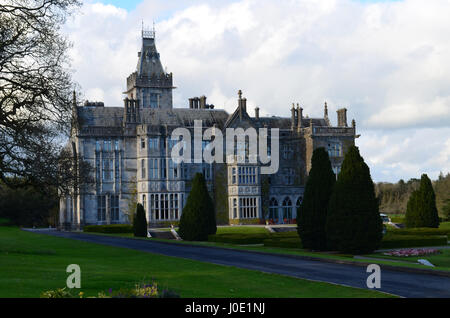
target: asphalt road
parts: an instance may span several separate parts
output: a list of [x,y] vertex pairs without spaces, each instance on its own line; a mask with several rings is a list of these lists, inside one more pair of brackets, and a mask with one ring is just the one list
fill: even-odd
[[[78,233],[51,231],[39,231],[39,233],[46,234],[100,244],[126,248],[169,256],[178,257],[222,265],[233,266],[241,268],[285,275],[300,278],[332,283],[367,289],[366,281],[370,273],[366,273],[366,267],[300,259],[278,255],[267,255],[244,251],[195,246],[187,246],[179,244],[170,244],[147,240],[143,240]],[[381,291],[405,297],[443,297],[450,298],[450,277],[402,272],[385,269],[381,266]]]

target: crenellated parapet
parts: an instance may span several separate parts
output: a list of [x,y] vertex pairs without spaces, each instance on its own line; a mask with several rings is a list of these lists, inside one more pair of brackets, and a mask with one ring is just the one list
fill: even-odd
[[172,89],[173,88],[173,73],[164,74],[166,73],[155,74],[154,72],[151,76],[138,76],[136,72],[132,73],[127,79],[127,92],[132,90],[136,87],[149,88],[155,88],[159,89],[166,88]]

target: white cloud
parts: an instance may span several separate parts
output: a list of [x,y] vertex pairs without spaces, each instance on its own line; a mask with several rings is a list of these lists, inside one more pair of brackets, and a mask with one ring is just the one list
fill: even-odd
[[[110,5],[104,5],[91,0],[82,9],[82,13],[67,25],[66,31],[74,44],[72,53],[75,78],[82,86],[88,99],[104,99],[107,105],[120,105],[127,75],[134,71],[140,46],[140,29],[142,20],[149,24],[156,19],[157,43],[163,64],[174,74],[175,87],[174,102],[176,107],[187,107],[187,98],[206,94],[209,102],[230,112],[234,111],[237,90],[242,89],[250,107],[260,106],[262,115],[278,115],[289,116],[291,102],[300,102],[309,116],[322,116],[323,101],[328,101],[332,121],[337,122],[333,112],[344,105],[349,111],[349,119],[354,118],[362,135],[360,143],[379,180],[418,176],[423,171],[450,171],[448,156],[449,141],[443,137],[450,126],[450,43],[446,37],[450,32],[450,2],[445,0],[426,1],[410,0],[367,4],[349,0],[294,0],[189,1],[144,1],[133,11],[128,12]],[[425,158],[416,147],[435,151],[436,158]]]
[[437,128],[407,129],[391,131],[392,130],[366,130],[357,141],[361,154],[365,159],[371,169],[373,179],[377,181],[397,181],[402,178],[407,179],[414,177],[420,177],[421,173],[426,173],[435,180],[441,171],[446,172],[450,172],[450,127],[447,128]]

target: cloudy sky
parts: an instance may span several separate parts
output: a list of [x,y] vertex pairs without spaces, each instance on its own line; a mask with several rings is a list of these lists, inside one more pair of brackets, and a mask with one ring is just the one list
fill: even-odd
[[75,16],[68,21],[64,31],[73,43],[71,54],[74,78],[81,86],[85,99],[103,101],[110,106],[121,106],[127,76],[135,70],[140,43],[141,22],[150,27],[155,22],[157,46],[164,66],[174,74],[174,107],[187,107],[187,98],[206,94],[208,102],[232,112],[236,107],[237,91],[241,89],[248,101],[250,116],[257,105],[263,115],[289,116],[292,102],[300,103],[310,117],[323,116],[323,103],[327,101],[332,121],[336,125],[336,110],[345,106],[348,110],[348,121],[355,119],[360,137],[356,142],[370,167],[374,181],[395,181],[416,177],[425,172],[435,180],[440,172],[450,172],[450,37],[450,0],[405,0],[401,1],[347,0],[242,0],[231,1],[181,0],[176,1],[156,0],[85,0],[84,5]]

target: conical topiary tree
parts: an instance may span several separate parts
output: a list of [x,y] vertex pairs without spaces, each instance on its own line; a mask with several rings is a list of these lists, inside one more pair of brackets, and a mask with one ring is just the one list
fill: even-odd
[[365,163],[359,152],[357,147],[351,146],[347,152],[344,160],[330,199],[327,218],[326,232],[329,248],[346,253],[368,253],[373,251],[379,247],[381,242],[383,229],[382,222],[379,212],[378,201],[375,195],[374,185],[370,175],[369,167]]
[[408,201],[405,219],[406,227],[412,228],[415,227],[424,227],[439,228],[439,218],[436,203],[435,193],[431,181],[426,174],[421,175],[420,188],[412,193]]
[[327,249],[326,232],[326,224],[328,204],[336,178],[332,170],[331,163],[329,159],[327,151],[323,148],[318,148],[313,151],[311,165],[311,169],[307,180],[302,204],[298,207],[297,216],[298,231],[302,244],[304,248],[316,250],[323,250]]
[[144,208],[142,204],[138,203],[136,209],[136,213],[133,219],[133,226],[134,236],[137,237],[147,237],[147,222]]
[[185,206],[183,209],[180,220],[178,233],[183,240],[194,241],[208,241],[208,235],[215,234],[217,230],[214,206],[213,202],[208,193],[205,180],[201,173],[197,173],[192,182],[192,187]]

